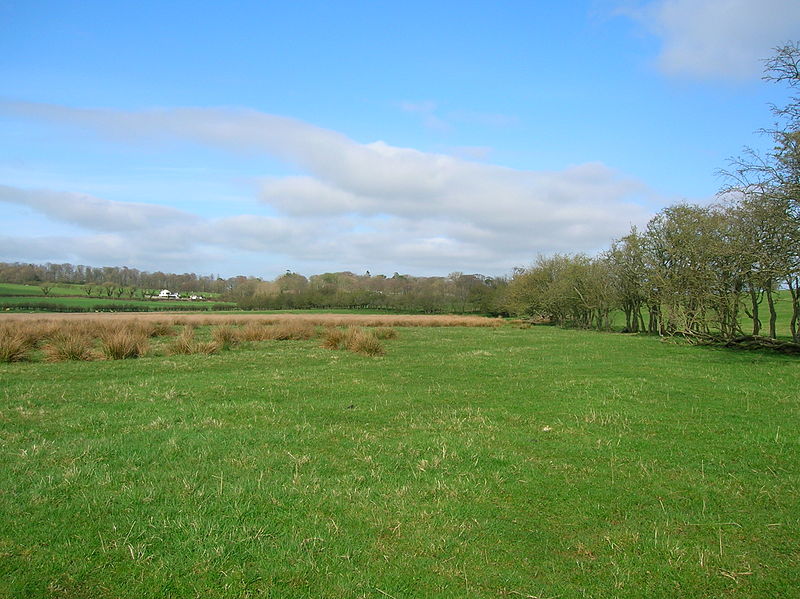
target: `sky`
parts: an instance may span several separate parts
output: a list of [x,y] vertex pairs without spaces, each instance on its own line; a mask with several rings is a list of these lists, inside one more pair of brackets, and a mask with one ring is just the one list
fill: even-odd
[[761,79],[763,62],[776,46],[800,39],[800,0],[373,1],[201,2],[0,0],[0,262],[54,262],[272,279],[288,270],[308,275],[336,271],[433,276],[458,271],[502,276],[544,254],[601,251],[634,226],[643,227],[659,209],[678,202],[711,203],[724,182],[716,173],[744,148],[769,149],[769,139],[755,132],[774,123],[768,105],[786,103],[789,90]]

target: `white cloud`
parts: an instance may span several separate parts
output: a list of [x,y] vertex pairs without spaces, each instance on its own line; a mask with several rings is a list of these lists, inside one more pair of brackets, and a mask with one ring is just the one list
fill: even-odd
[[102,200],[88,196],[60,192],[11,190],[13,201],[31,206],[51,217],[115,236],[106,238],[96,236],[72,246],[91,250],[105,239],[116,256],[145,229],[162,241],[138,250],[141,261],[156,265],[160,251],[176,258],[190,251],[234,254],[261,253],[307,264],[308,272],[318,270],[310,264],[340,264],[340,268],[411,269],[421,274],[458,270],[497,273],[530,260],[537,252],[590,251],[606,246],[613,237],[626,233],[630,224],[644,224],[649,214],[638,202],[653,193],[642,184],[600,163],[579,164],[559,171],[518,170],[392,146],[382,141],[360,144],[341,134],[292,119],[246,110],[186,109],[134,112],[71,109],[66,107],[26,103],[0,104],[0,111],[70,125],[131,142],[176,139],[233,151],[265,153],[304,171],[303,176],[261,178],[259,199],[278,213],[274,216],[231,214],[223,218],[205,219],[169,207]]
[[634,8],[629,6],[619,11],[637,19],[662,39],[663,43],[658,60],[658,67],[668,75],[698,78],[714,78],[740,80],[759,76],[763,65],[761,61],[772,54],[772,48],[797,38],[800,33],[800,2],[796,0],[657,0]]
[[53,219],[99,231],[123,231],[146,230],[156,225],[172,222],[184,222],[195,217],[187,213],[170,207],[149,204],[118,202],[94,197],[86,194],[38,189],[22,189],[15,187],[0,185],[0,202],[24,205]]

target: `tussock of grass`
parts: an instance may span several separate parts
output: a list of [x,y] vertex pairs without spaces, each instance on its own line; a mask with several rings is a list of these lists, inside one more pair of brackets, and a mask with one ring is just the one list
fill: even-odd
[[224,326],[215,327],[212,331],[213,340],[221,349],[229,349],[234,346],[239,342],[238,330],[229,325],[222,325]]
[[191,354],[196,353],[195,348],[196,342],[194,329],[186,326],[182,331],[173,341],[166,345],[165,350],[167,355],[186,354]]
[[247,324],[243,327],[237,330],[237,334],[240,341],[252,341],[250,342],[264,341],[272,338],[270,330],[271,326],[256,322],[252,322]]
[[343,329],[336,327],[327,327],[322,336],[322,347],[326,349],[335,350],[342,348],[345,344],[346,333]]
[[381,340],[395,339],[398,335],[397,331],[393,328],[389,327],[378,327],[374,329],[374,331],[376,337]]
[[169,321],[158,321],[148,324],[150,325],[149,332],[149,336],[154,337],[172,336],[176,334],[174,327],[175,323],[173,319]]
[[355,353],[370,356],[380,356],[385,355],[385,349],[373,331],[360,329],[354,329],[347,342],[347,349]]
[[336,327],[329,327],[324,331],[323,338],[322,347],[333,350],[342,349],[346,349],[355,353],[371,356],[379,356],[385,354],[385,349],[374,331],[353,327],[344,330]]
[[199,341],[195,343],[193,347],[194,351],[191,353],[199,354],[203,354],[210,355],[218,353],[223,349],[224,349],[220,343],[214,340],[203,342]]
[[87,361],[93,360],[98,357],[94,349],[94,339],[84,331],[75,329],[60,331],[52,336],[49,341],[43,348],[47,361],[55,362],[68,360]]
[[28,359],[28,353],[32,346],[30,339],[21,329],[6,326],[0,329],[0,362],[16,362]]
[[109,330],[103,333],[100,338],[103,352],[108,359],[123,359],[136,358],[145,355],[149,349],[148,333],[140,328],[128,327],[124,327],[116,330]]
[[311,322],[303,321],[288,321],[274,325],[268,329],[271,339],[278,340],[307,340],[315,338],[317,335],[316,327]]
[[222,345],[217,340],[207,341],[200,341],[195,338],[195,328],[186,326],[183,330],[171,343],[167,344],[165,350],[167,355],[212,354],[218,353],[222,349]]

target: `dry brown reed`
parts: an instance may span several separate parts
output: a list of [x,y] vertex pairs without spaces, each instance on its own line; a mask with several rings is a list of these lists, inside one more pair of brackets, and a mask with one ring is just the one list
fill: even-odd
[[171,325],[192,323],[196,326],[219,325],[244,326],[253,323],[268,325],[288,322],[301,321],[317,326],[413,327],[449,327],[453,326],[476,327],[494,327],[503,325],[503,319],[478,316],[441,315],[394,315],[372,314],[334,314],[330,313],[310,314],[283,313],[279,314],[241,314],[237,315],[223,314],[166,314],[155,313],[108,313],[98,314],[62,313],[49,315],[16,313],[0,315],[0,321],[46,321],[59,323],[68,322],[79,322],[83,320],[118,321],[134,320],[147,322],[168,321]]

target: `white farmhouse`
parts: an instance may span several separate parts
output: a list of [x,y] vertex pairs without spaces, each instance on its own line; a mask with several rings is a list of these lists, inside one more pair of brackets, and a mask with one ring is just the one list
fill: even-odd
[[177,293],[173,293],[166,289],[164,289],[157,295],[158,299],[180,299],[180,295]]

